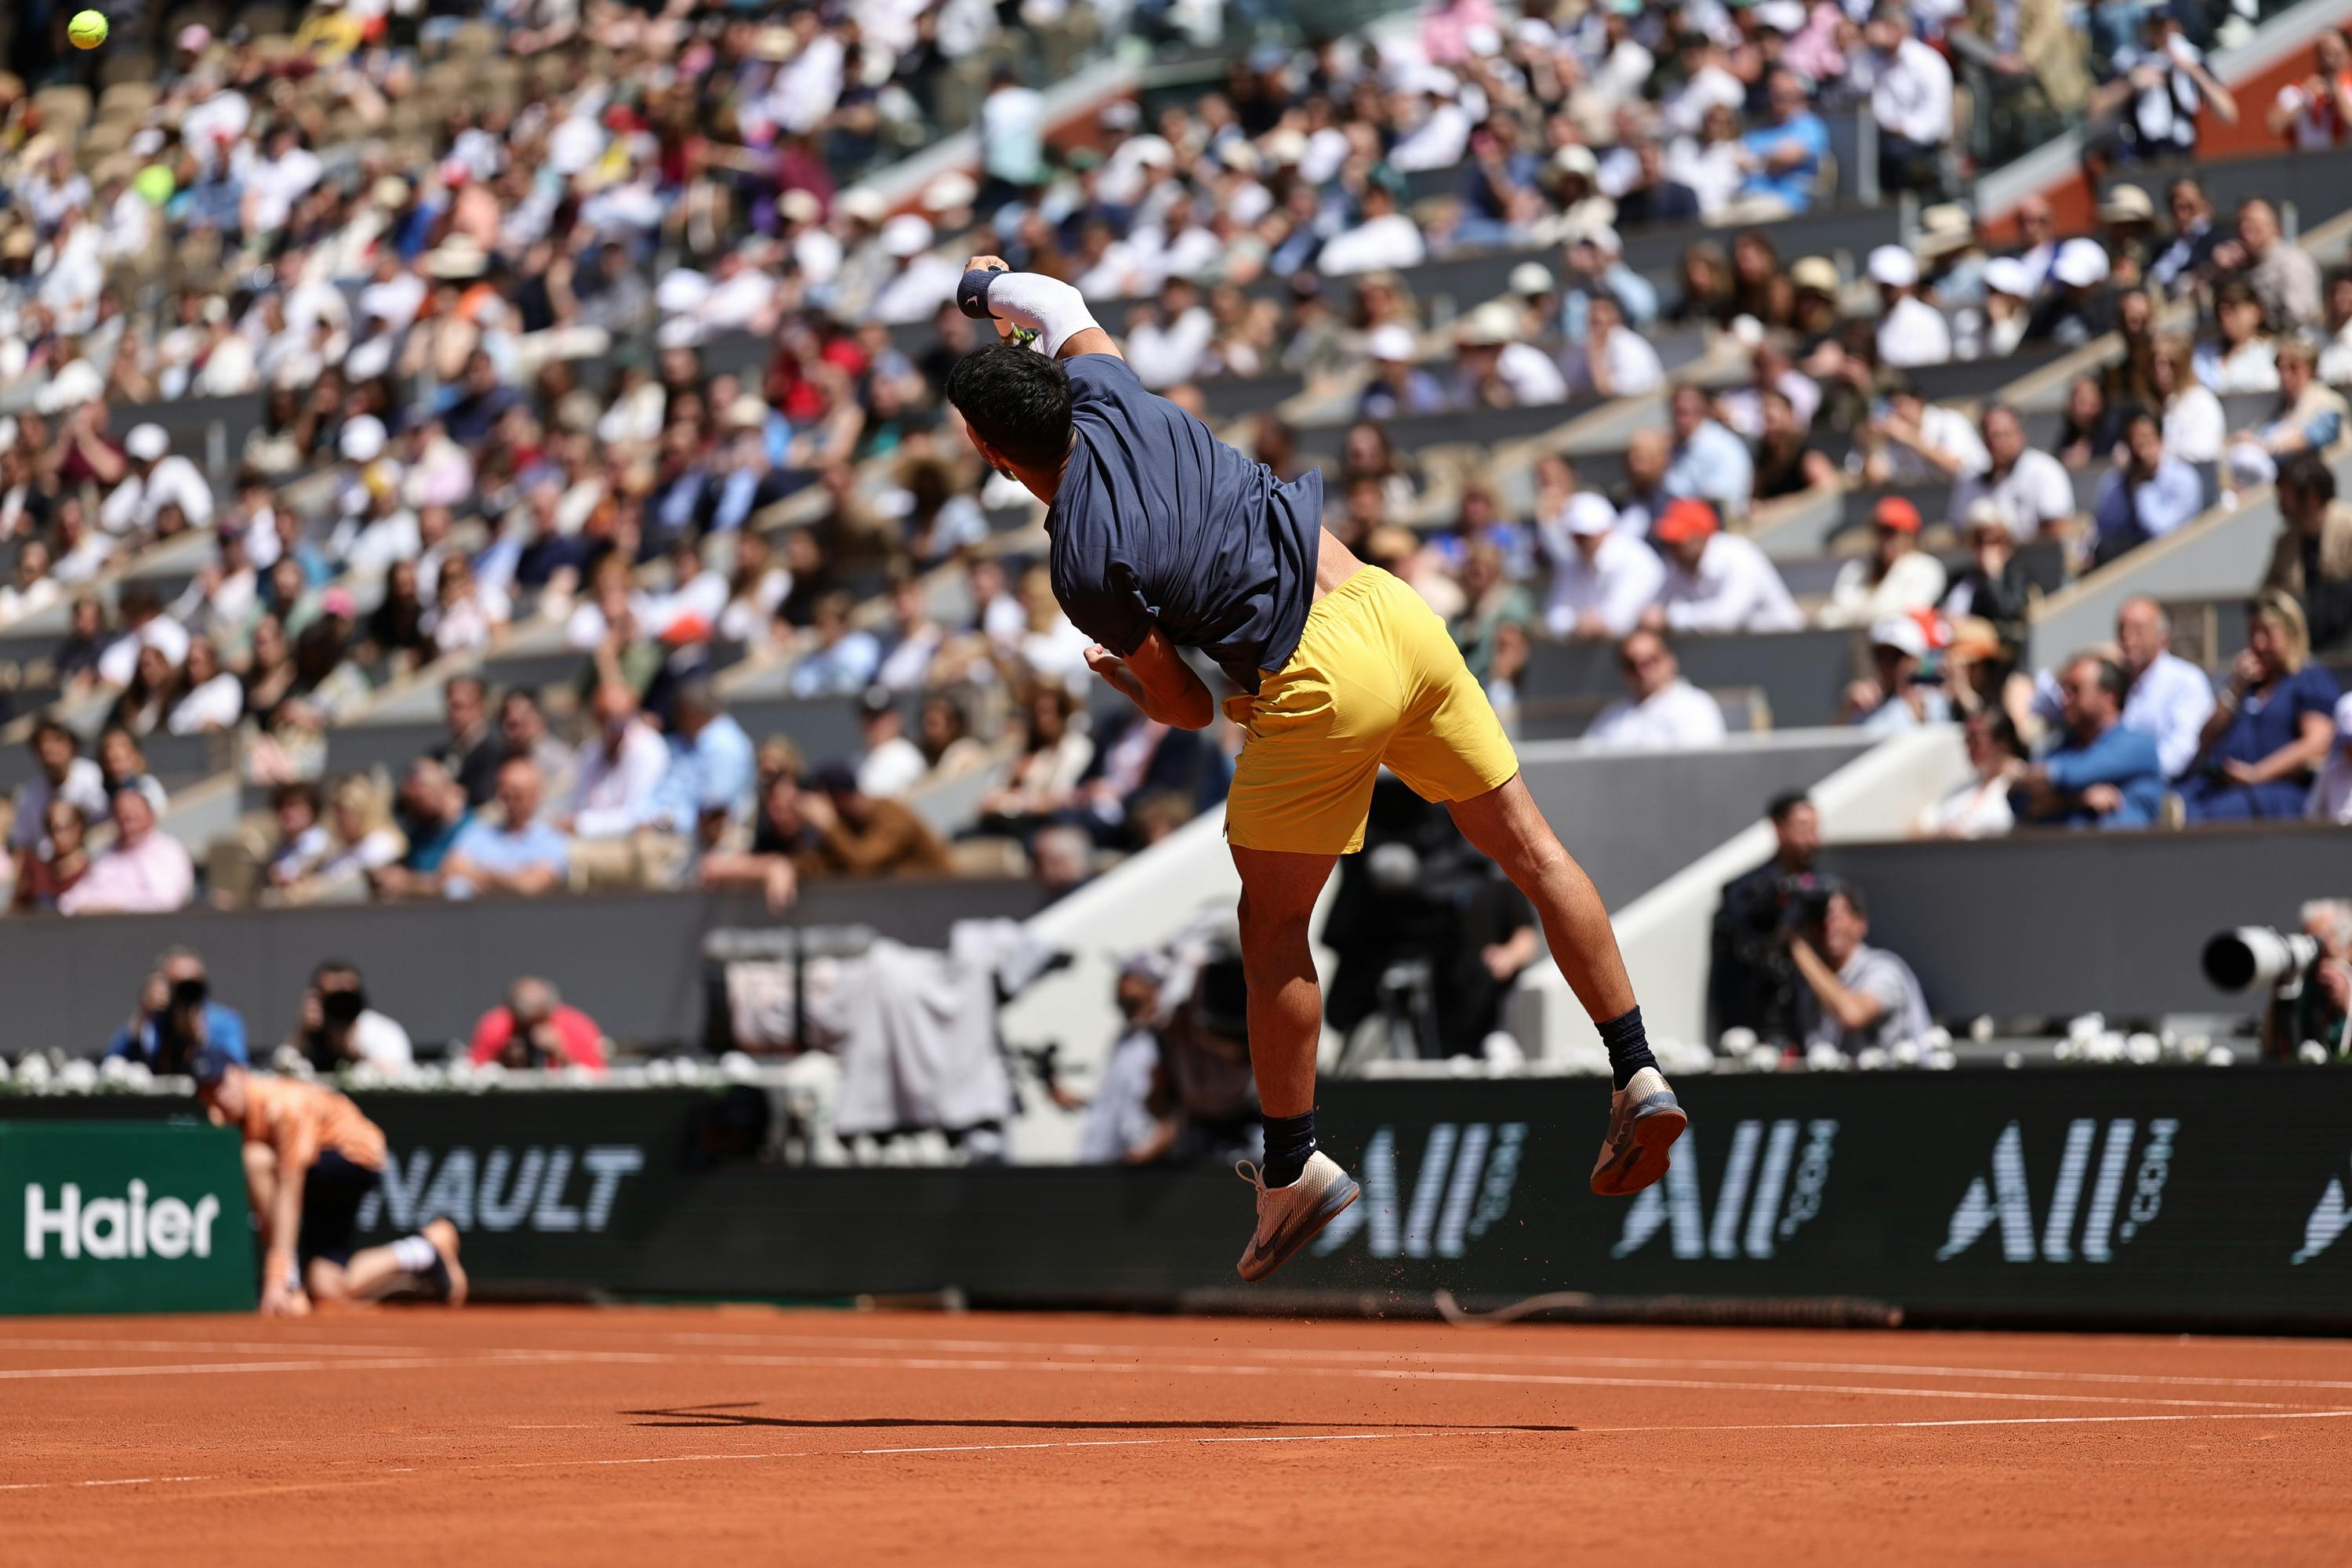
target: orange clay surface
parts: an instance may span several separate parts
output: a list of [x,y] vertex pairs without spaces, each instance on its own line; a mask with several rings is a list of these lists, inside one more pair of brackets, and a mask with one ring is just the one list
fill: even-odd
[[2352,1561],[2352,1344],[2326,1342],[1538,1326],[1462,1330],[1421,1323],[645,1309],[413,1310],[287,1322],[235,1318],[0,1321],[0,1563],[830,1563],[1317,1565],[1609,1563],[2328,1563]]

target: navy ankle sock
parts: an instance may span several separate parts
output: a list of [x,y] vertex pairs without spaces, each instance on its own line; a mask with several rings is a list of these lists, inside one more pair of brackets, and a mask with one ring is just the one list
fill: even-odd
[[1265,1152],[1260,1172],[1267,1187],[1285,1187],[1298,1180],[1305,1164],[1317,1147],[1314,1113],[1311,1109],[1303,1114],[1287,1117],[1266,1116],[1263,1119]]
[[1614,1089],[1623,1089],[1636,1072],[1644,1068],[1654,1068],[1658,1065],[1646,1041],[1640,1008],[1636,1006],[1621,1016],[1595,1025],[1611,1062]]

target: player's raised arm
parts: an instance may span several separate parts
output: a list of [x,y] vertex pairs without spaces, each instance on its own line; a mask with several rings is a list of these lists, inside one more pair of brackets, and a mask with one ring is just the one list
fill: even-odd
[[1080,292],[1070,284],[1039,274],[1012,272],[999,257],[982,255],[971,258],[956,297],[960,310],[968,317],[1021,328],[1038,335],[1047,353],[1058,360],[1097,353],[1124,358],[1112,337],[1094,321]]

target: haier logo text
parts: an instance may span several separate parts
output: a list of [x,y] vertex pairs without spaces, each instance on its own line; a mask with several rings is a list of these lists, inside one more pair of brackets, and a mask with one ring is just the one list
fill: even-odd
[[2131,1118],[2108,1121],[2102,1141],[2098,1121],[2087,1117],[2070,1122],[2047,1208],[2037,1220],[2028,1180],[2023,1135],[2016,1121],[2006,1125],[1991,1151],[1990,1173],[1976,1175],[1950,1216],[1947,1242],[1935,1256],[1941,1262],[1961,1256],[1997,1226],[2003,1260],[2014,1263],[2075,1261],[2078,1220],[2080,1261],[2110,1262],[2116,1247],[2130,1242],[2160,1214],[2179,1123],[2175,1118],[2152,1120],[2134,1163],[2138,1124]]
[[1737,1122],[1709,1218],[1700,1188],[1696,1144],[1688,1132],[1679,1142],[1663,1181],[1641,1192],[1627,1213],[1620,1240],[1612,1248],[1612,1257],[1623,1258],[1649,1243],[1663,1228],[1667,1231],[1675,1258],[1771,1258],[1777,1247],[1819,1213],[1831,1168],[1837,1121],[1782,1119],[1769,1123],[1752,1119]]
[[204,1194],[193,1205],[174,1196],[150,1200],[150,1190],[143,1181],[132,1179],[123,1196],[84,1198],[78,1184],[62,1183],[53,1203],[42,1184],[26,1184],[24,1251],[28,1261],[47,1258],[53,1241],[58,1257],[67,1259],[210,1258],[220,1205],[216,1195]]
[[1527,1134],[1526,1123],[1433,1124],[1412,1187],[1409,1207],[1401,1207],[1395,1128],[1381,1126],[1365,1149],[1362,1163],[1362,1196],[1331,1223],[1313,1245],[1318,1256],[1334,1253],[1360,1231],[1367,1232],[1370,1255],[1378,1258],[1462,1257],[1468,1239],[1480,1236],[1507,1214]]

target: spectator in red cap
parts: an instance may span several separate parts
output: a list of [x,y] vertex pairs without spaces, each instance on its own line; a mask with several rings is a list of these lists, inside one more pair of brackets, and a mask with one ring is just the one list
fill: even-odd
[[1645,627],[1686,632],[1757,632],[1801,629],[1804,618],[1770,561],[1751,539],[1722,532],[1716,509],[1707,501],[1687,497],[1666,505],[1653,531],[1668,561],[1667,577],[1657,602],[1643,615]]
[[1946,572],[1941,561],[1918,547],[1922,521],[1915,503],[1902,496],[1881,498],[1873,513],[1874,548],[1870,555],[1848,561],[1836,577],[1830,598],[1817,617],[1824,627],[1864,626],[1891,616],[1907,616],[1935,605],[1946,591]]

